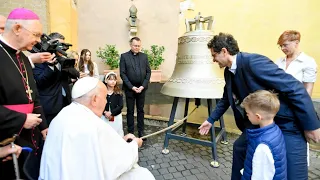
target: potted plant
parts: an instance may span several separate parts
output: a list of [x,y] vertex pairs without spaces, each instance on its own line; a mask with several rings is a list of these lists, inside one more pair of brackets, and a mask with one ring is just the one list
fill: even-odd
[[100,48],[96,51],[97,57],[101,58],[105,64],[109,66],[110,69],[108,70],[104,70],[104,74],[106,74],[112,71],[113,71],[119,76],[118,80],[120,80],[121,79],[119,75],[119,62],[120,56],[118,50],[117,50],[115,45],[110,45],[106,44],[104,48],[98,47]]
[[164,46],[152,45],[151,48],[151,50],[142,49],[142,52],[146,54],[147,54],[150,67],[152,70],[151,75],[150,82],[161,82],[161,75],[162,71],[158,69],[164,60],[163,55],[164,50],[165,50]]
[[119,67],[119,57],[120,57],[119,53],[116,49],[115,45],[108,45],[108,44],[103,48],[99,47],[99,49],[95,52],[97,53],[97,57],[101,58],[105,64],[109,66],[111,70],[113,70]]

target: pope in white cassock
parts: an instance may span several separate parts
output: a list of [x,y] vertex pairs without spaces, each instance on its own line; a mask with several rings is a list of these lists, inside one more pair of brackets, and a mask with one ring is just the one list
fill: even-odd
[[[105,85],[97,79],[92,77],[85,77],[78,80],[73,87],[72,92],[73,102],[62,110],[53,120],[50,126],[43,150],[41,162],[40,175],[39,180],[113,180],[117,179],[124,180],[154,180],[155,178],[148,169],[141,167],[137,165],[138,157],[138,149],[142,144],[142,139],[134,137],[134,135],[129,134],[122,138],[118,134],[114,129],[100,119],[106,103],[107,90]],[[129,138],[134,140],[129,143],[125,142]]]

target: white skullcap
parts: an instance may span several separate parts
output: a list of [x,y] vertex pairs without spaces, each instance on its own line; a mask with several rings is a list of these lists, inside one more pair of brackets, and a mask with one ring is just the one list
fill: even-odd
[[99,80],[97,78],[91,77],[84,77],[82,78],[77,80],[72,89],[72,98],[75,99],[80,97],[86,94],[95,88],[98,84]]

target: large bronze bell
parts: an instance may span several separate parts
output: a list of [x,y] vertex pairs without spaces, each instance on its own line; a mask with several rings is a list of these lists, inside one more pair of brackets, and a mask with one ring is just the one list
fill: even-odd
[[[178,50],[175,67],[172,77],[162,86],[161,93],[166,95],[176,97],[191,98],[212,99],[221,98],[223,93],[223,89],[225,82],[223,76],[223,70],[220,69],[219,66],[213,63],[211,53],[206,44],[213,38],[213,33],[212,28],[213,20],[212,16],[206,17],[202,17],[200,14],[193,19],[186,19],[186,24],[187,32],[178,39]],[[205,28],[206,22],[207,24],[207,28]],[[193,31],[193,25],[195,26]]]
[[[227,137],[225,129],[224,121],[222,117],[219,119],[220,127],[218,128],[219,132],[216,137],[215,126],[212,126],[210,131],[211,141],[206,141],[193,138],[187,137],[186,130],[187,119],[188,115],[189,101],[190,98],[195,98],[195,109],[201,105],[201,99],[206,99],[207,103],[208,113],[210,114],[212,110],[212,99],[216,99],[216,101],[222,97],[223,91],[223,87],[225,83],[223,76],[223,70],[219,69],[218,65],[214,65],[212,59],[210,50],[207,47],[207,43],[213,38],[212,25],[213,23],[212,16],[206,17],[202,17],[200,14],[191,20],[186,20],[187,31],[183,36],[178,39],[178,51],[175,68],[172,77],[162,86],[161,93],[166,95],[175,97],[174,98],[168,124],[168,127],[173,124],[178,104],[179,98],[185,98],[185,105],[184,114],[186,119],[183,121],[182,132],[180,135],[176,133],[181,126],[173,130],[166,131],[166,134],[162,153],[166,154],[170,153],[168,147],[170,139],[175,139],[197,144],[208,146],[212,148],[212,154],[213,160],[210,164],[214,167],[219,167],[216,145],[216,143],[220,141],[226,144],[227,143]],[[192,25],[195,25],[195,30],[192,30]],[[205,23],[207,23],[207,27],[205,30]],[[203,119],[200,119],[203,123]]]

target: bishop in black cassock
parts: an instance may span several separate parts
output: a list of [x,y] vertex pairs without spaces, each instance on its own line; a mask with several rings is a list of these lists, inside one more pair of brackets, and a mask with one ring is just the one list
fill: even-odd
[[[33,75],[31,65],[28,58],[20,51],[10,45],[3,36],[0,36],[0,114],[0,141],[11,137],[15,134],[19,135],[15,143],[23,147],[29,147],[33,149],[31,153],[23,151],[18,159],[21,178],[28,179],[37,178],[40,165],[40,160],[43,142],[41,131],[42,131],[48,128],[39,99],[35,81]],[[13,161],[4,162],[0,161],[0,180],[15,179]],[[28,113],[41,114],[42,121],[39,125],[29,129],[24,128]]]

